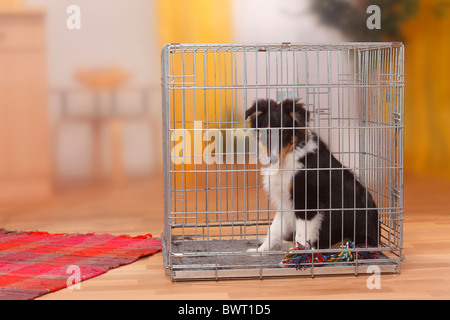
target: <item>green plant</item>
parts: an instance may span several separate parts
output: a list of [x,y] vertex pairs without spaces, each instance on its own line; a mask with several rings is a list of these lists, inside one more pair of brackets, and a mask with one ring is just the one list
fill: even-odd
[[[414,17],[417,11],[418,5],[418,0],[398,0],[394,1],[390,0],[310,0],[310,6],[312,11],[319,16],[321,22],[325,25],[337,28],[339,30],[353,41],[404,41],[406,40],[401,27],[406,21]],[[366,11],[369,5],[376,5],[380,7],[381,11],[381,29],[367,29],[366,24],[369,15]]]

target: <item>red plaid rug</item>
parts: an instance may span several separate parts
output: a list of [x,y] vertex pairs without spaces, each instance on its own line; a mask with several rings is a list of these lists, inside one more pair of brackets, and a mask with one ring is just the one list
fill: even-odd
[[50,234],[46,232],[14,232],[0,229],[0,300],[10,299],[12,300],[33,299],[47,293],[58,290],[104,273],[111,269],[134,262],[141,257],[154,254],[161,250],[161,240],[153,238],[150,234],[135,237],[125,236],[116,236],[108,234]]

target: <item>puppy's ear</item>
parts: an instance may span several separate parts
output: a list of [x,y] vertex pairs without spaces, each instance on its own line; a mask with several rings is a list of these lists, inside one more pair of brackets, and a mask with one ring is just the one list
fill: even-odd
[[[246,110],[245,115],[245,119],[247,119],[252,116],[252,117],[256,117],[257,116],[256,113],[256,103],[253,103],[253,104],[250,108]],[[258,113],[262,113],[262,111],[260,110],[258,110]]]
[[260,114],[266,111],[267,111],[267,100],[263,99],[259,99],[254,102],[250,108],[246,110],[245,115],[245,119],[247,119],[251,116],[253,116],[255,117]]
[[310,111],[306,110],[303,103],[299,102],[299,100],[295,100],[287,99],[282,102],[283,108],[283,112],[284,112],[290,116],[293,120],[293,122],[294,126],[299,127],[306,127],[310,119]]
[[269,101],[265,99],[259,99],[254,102],[250,108],[246,110],[245,115],[245,119],[249,119],[253,128],[256,126],[256,118],[262,114],[267,113]]

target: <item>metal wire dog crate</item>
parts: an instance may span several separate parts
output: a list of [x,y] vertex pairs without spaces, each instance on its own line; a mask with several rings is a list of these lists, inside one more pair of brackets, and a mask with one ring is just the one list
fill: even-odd
[[[402,257],[404,108],[404,46],[400,43],[340,43],[326,44],[281,43],[273,44],[166,44],[162,51],[162,83],[165,225],[162,237],[166,272],[173,280],[251,278],[294,276],[312,276],[322,274],[348,274],[371,273],[367,266],[376,265],[382,273],[399,273]],[[380,233],[377,247],[369,250],[379,252],[380,256],[375,260],[357,258],[352,261],[303,263],[302,268],[291,268],[280,263],[284,259],[287,249],[248,253],[264,238],[277,210],[263,188],[255,141],[244,114],[254,101],[261,98],[281,101],[285,99],[300,99],[311,114],[309,128],[324,140],[335,157],[354,173],[355,177],[367,188],[377,206]],[[332,253],[354,253],[370,249],[338,248],[308,250],[313,255]]]

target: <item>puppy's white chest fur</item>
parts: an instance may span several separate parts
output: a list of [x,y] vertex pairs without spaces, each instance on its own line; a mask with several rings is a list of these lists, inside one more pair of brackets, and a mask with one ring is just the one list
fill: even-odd
[[307,240],[315,241],[318,237],[321,220],[321,215],[317,215],[313,220],[307,221],[303,219],[296,219],[294,212],[292,198],[296,195],[292,195],[292,188],[293,178],[297,171],[303,168],[303,163],[298,161],[310,152],[314,152],[317,148],[317,144],[313,141],[309,140],[304,147],[296,147],[293,152],[288,153],[279,163],[266,167],[261,170],[261,174],[263,178],[263,186],[270,199],[271,206],[275,208],[277,212],[264,241],[258,249],[249,249],[250,252],[259,251],[265,251],[280,248],[283,239],[288,238],[294,234],[296,243],[306,244]]
[[271,205],[279,211],[293,210],[291,192],[292,180],[296,170],[302,167],[302,164],[295,160],[293,153],[290,153],[283,158],[282,165],[278,163],[262,169],[261,173],[263,177],[263,187],[269,197]]
[[299,160],[304,157],[307,153],[312,152],[317,148],[317,144],[313,141],[310,140],[303,148],[298,147],[283,157],[281,164],[277,163],[262,169],[261,173],[263,177],[263,185],[264,189],[269,196],[270,202],[276,209],[280,211],[293,210],[292,199],[292,181],[294,176],[298,170],[304,167],[302,163]]

